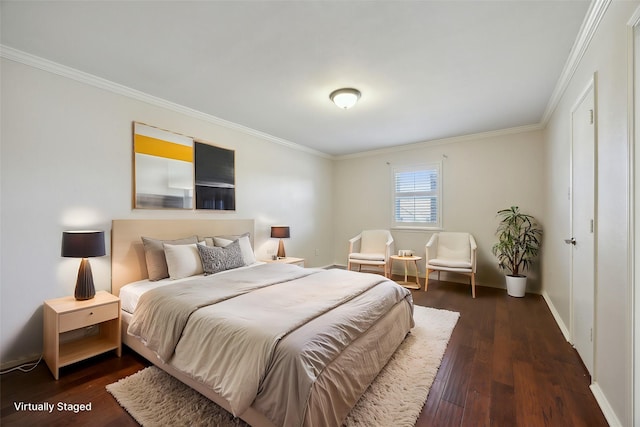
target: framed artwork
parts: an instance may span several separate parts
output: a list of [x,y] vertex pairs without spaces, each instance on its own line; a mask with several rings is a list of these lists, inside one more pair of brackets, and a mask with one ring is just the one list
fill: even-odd
[[198,141],[195,141],[195,187],[196,209],[207,209],[231,211],[235,210],[235,151],[215,146]]
[[133,187],[133,207],[141,209],[197,209],[235,211],[235,151],[215,146],[193,138],[134,121],[133,126],[134,182]]
[[134,148],[134,208],[155,208],[194,209],[193,195],[194,170],[193,165],[193,138],[157,128],[140,123],[134,122],[133,142]]

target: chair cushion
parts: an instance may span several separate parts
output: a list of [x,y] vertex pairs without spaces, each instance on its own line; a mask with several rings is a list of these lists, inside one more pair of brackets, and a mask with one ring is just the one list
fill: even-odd
[[452,259],[446,259],[439,258],[435,259],[430,259],[428,262],[429,265],[439,267],[458,268],[471,269],[472,265],[470,261],[464,261]]
[[361,235],[362,235],[361,245],[360,250],[361,253],[380,254],[381,252],[384,253],[385,249],[386,243],[389,237],[389,233],[388,230],[364,230]]
[[376,253],[350,253],[349,255],[349,259],[352,260],[375,261],[385,262],[385,258],[384,254]]
[[446,232],[439,233],[438,239],[437,258],[439,260],[458,261],[467,262],[470,269],[471,263],[471,256],[470,239],[468,233]]

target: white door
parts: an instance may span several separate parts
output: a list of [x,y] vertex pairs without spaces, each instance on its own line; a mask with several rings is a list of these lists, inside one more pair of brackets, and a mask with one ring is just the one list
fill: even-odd
[[596,186],[595,175],[595,129],[594,86],[593,81],[578,100],[571,114],[572,137],[571,170],[571,238],[567,242],[571,244],[572,260],[571,264],[572,316],[571,329],[573,344],[581,357],[586,367],[593,376],[594,353],[594,336],[595,264],[595,190]]

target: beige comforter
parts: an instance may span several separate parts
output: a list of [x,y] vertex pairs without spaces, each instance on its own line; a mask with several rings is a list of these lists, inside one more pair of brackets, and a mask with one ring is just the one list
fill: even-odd
[[[228,401],[234,414],[241,415],[254,401],[265,385],[280,389],[269,392],[285,398],[290,408],[275,415],[274,424],[302,425],[305,414],[305,406],[315,380],[322,370],[350,344],[393,307],[402,302],[411,304],[410,292],[381,276],[336,270],[305,269],[285,264],[267,264],[248,269],[200,278],[184,283],[166,286],[144,294],[139,301],[128,332],[138,337],[164,361],[169,361],[177,368],[210,387]],[[306,324],[319,325],[313,332],[313,340],[297,355],[287,348],[277,350],[280,339]]]

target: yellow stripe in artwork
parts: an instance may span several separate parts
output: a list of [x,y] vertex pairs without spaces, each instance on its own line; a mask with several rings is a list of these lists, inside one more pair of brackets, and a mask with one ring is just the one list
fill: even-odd
[[188,162],[193,162],[193,147],[166,141],[138,134],[134,134],[134,149],[136,153],[144,154],[183,161]]

